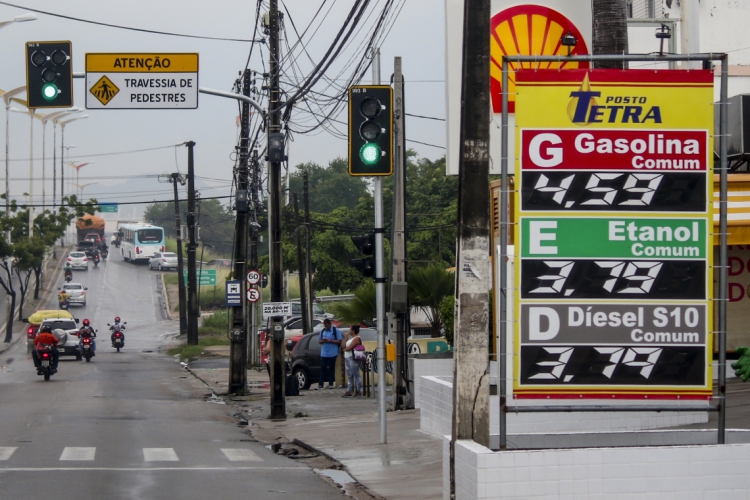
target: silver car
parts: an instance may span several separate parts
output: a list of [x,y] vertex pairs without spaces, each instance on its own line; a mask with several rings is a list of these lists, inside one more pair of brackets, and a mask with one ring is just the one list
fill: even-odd
[[65,283],[62,288],[69,296],[69,301],[70,305],[77,305],[86,306],[86,292],[87,288],[80,283]]
[[69,318],[50,318],[45,320],[41,323],[40,328],[45,325],[49,325],[53,331],[57,330],[61,330],[68,334],[65,343],[60,342],[57,346],[60,356],[67,355],[77,356],[75,357],[80,360],[80,353],[78,347],[79,339],[77,335],[78,329],[77,320]]
[[160,271],[167,269],[172,269],[177,270],[178,264],[178,258],[177,254],[170,252],[155,252],[153,256],[149,261],[149,269],[157,269]]
[[85,252],[80,251],[72,251],[69,255],[67,260],[71,265],[75,269],[83,269],[88,270],[89,260]]

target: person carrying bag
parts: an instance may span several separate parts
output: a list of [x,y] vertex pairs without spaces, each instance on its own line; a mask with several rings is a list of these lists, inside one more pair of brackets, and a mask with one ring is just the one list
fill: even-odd
[[[360,357],[364,360],[364,347],[359,333],[360,329],[360,325],[352,325],[350,329],[343,348],[348,381],[348,387],[347,392],[341,397],[360,397],[362,394],[362,380],[360,374]],[[352,391],[356,386],[356,392]]]

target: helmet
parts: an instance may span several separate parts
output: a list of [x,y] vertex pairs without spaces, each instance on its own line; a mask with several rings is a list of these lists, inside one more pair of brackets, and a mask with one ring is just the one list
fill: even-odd
[[43,324],[40,329],[40,333],[51,333],[52,331],[51,326],[48,324]]
[[117,315],[114,319],[115,322],[118,323],[121,321],[120,317],[118,316]]
[[84,327],[85,326],[90,326],[90,322],[89,319],[84,319],[82,323]]

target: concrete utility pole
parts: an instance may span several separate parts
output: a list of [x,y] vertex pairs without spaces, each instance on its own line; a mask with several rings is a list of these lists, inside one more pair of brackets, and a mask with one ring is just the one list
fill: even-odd
[[[470,439],[489,448],[489,369],[488,334],[490,273],[489,256],[490,251],[489,148],[490,101],[489,94],[490,0],[466,0],[464,4],[463,48],[459,169],[458,246],[456,277],[456,298],[453,393],[453,419],[450,464],[450,479],[451,493],[455,496],[455,441]],[[502,375],[497,384],[503,384]]]
[[[385,336],[386,327],[385,312],[385,283],[383,253],[384,224],[383,219],[383,190],[382,177],[378,176],[373,178],[374,190],[374,213],[375,223],[374,227],[375,239],[375,270],[377,337],[378,402],[380,443],[387,444],[386,399],[386,359]],[[374,85],[380,85],[380,51],[376,47],[373,51],[372,76]]]
[[303,192],[304,214],[305,233],[306,243],[305,247],[306,257],[306,270],[307,282],[306,280],[308,302],[307,302],[308,318],[312,319],[314,317],[313,312],[314,295],[312,283],[311,249],[311,226],[310,221],[309,198],[308,173],[306,170],[303,174]]
[[[260,168],[257,149],[254,148],[251,161],[252,169],[252,173],[250,181],[250,198],[252,217],[250,223],[250,229],[249,269],[258,270],[258,263],[259,225],[257,222],[258,217],[259,201],[258,193],[260,182]],[[248,359],[252,365],[260,365],[258,339],[258,310],[259,302],[249,304],[251,318],[250,322],[249,343],[249,354]]]
[[184,260],[182,246],[181,225],[179,205],[178,183],[184,185],[185,179],[179,172],[168,175],[169,181],[173,184],[174,198],[175,225],[178,267],[179,313],[179,327],[180,335],[187,335],[187,326],[186,289],[184,277]]
[[188,188],[187,222],[188,238],[187,250],[188,270],[188,278],[187,297],[188,307],[187,330],[187,345],[198,345],[198,329],[199,307],[197,296],[196,253],[198,245],[197,240],[195,218],[196,199],[195,194],[194,171],[194,151],[195,141],[190,141],[186,143],[188,150],[188,172],[187,176]]
[[394,90],[394,174],[391,251],[392,256],[391,269],[390,320],[393,336],[396,340],[396,369],[394,373],[394,385],[393,410],[401,410],[413,407],[408,386],[408,360],[407,356],[408,318],[408,290],[406,261],[405,194],[406,171],[405,164],[405,141],[404,96],[402,65],[401,57],[394,57]]
[[303,229],[300,218],[297,193],[293,193],[293,207],[295,214],[295,229],[297,245],[297,251],[299,274],[300,293],[302,316],[303,334],[308,333],[312,331],[311,324],[311,318],[308,314],[305,265],[305,260],[303,256],[302,245],[302,240],[300,234],[300,229]]
[[[271,160],[268,163],[269,206],[269,225],[270,247],[269,251],[271,302],[281,302],[283,298],[281,206],[281,161]],[[269,82],[270,94],[269,98],[268,149],[269,159],[272,153],[272,138],[281,132],[279,74],[280,70],[279,59],[279,23],[278,0],[269,0],[269,7]],[[271,333],[273,337],[271,356],[271,419],[286,419],[285,398],[285,385],[286,379],[284,355],[283,317],[273,317],[271,323]]]
[[[232,308],[232,335],[230,351],[229,392],[236,394],[245,394],[247,386],[247,333],[246,329],[247,257],[248,213],[248,169],[249,147],[249,119],[250,111],[248,102],[242,102],[242,108],[238,171],[236,173],[237,184],[235,209],[237,213],[236,219],[234,249],[234,279],[239,280],[241,284],[241,304]],[[250,70],[245,70],[242,79],[242,95],[250,95]]]

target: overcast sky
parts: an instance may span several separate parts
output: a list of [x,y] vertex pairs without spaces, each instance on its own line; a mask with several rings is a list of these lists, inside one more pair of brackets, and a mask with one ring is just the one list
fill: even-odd
[[[162,199],[171,195],[170,185],[140,179],[134,194],[132,176],[172,172],[177,168],[186,172],[186,148],[169,148],[143,153],[92,157],[98,154],[168,146],[191,140],[196,141],[196,175],[204,177],[203,196],[228,195],[237,133],[238,106],[234,100],[200,94],[198,110],[85,110],[89,117],[66,126],[65,143],[72,146],[69,159],[96,162],[81,169],[80,184],[99,183],[85,188],[85,196],[98,196],[101,201],[130,201],[135,196]],[[37,21],[16,23],[0,29],[0,89],[8,90],[25,84],[24,46],[27,41],[72,40],[74,71],[84,71],[84,54],[91,52],[198,52],[200,56],[199,86],[228,91],[247,60],[250,43],[193,39],[123,30],[38,14]],[[217,2],[190,0],[131,0],[124,2],[81,0],[8,0],[16,4],[77,18],[144,29],[204,36],[249,39],[253,36],[256,1],[224,0]],[[408,113],[445,118],[444,53],[444,7],[440,0],[395,0],[395,5],[402,8],[381,48],[382,82],[387,83],[392,73],[394,56],[402,56],[407,91],[405,101]],[[19,197],[29,190],[29,115],[10,113],[11,197]],[[333,158],[346,155],[346,141],[325,132],[314,135],[296,135],[289,149],[290,166],[310,161],[325,165]],[[332,8],[311,40],[306,36],[308,53],[316,62],[323,56],[351,7],[353,0],[326,0],[323,13]],[[445,146],[445,124],[441,121],[407,118],[407,139]],[[324,0],[283,0],[299,32],[305,29]],[[41,178],[42,125],[36,120],[34,132],[34,178]],[[336,74],[354,54],[367,33],[361,30],[329,74]],[[443,149],[407,142],[420,156],[434,159],[444,156]],[[256,45],[249,67],[262,72],[269,51]],[[75,79],[75,106],[85,107],[84,79]],[[0,23],[13,18],[26,10],[0,5]],[[47,124],[47,178],[51,179],[52,126]],[[5,134],[0,135],[0,178],[4,164]],[[309,72],[313,65],[309,58],[297,58],[303,72]],[[373,0],[371,11],[380,12],[386,0]],[[41,181],[35,182],[35,200],[39,201]],[[290,45],[297,41],[289,23]],[[51,200],[51,182],[47,181],[47,198]],[[111,185],[123,185],[116,196]],[[369,71],[363,83],[371,83]],[[338,129],[345,132],[345,125],[337,124]],[[365,25],[370,27],[375,13]],[[323,84],[315,90],[327,91]],[[344,113],[337,118],[345,123]]]

